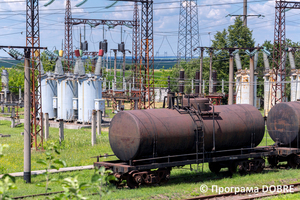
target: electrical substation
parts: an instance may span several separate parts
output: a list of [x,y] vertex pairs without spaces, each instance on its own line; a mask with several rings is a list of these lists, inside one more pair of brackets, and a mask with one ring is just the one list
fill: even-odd
[[[238,170],[243,174],[260,173],[266,168],[266,161],[273,168],[278,167],[278,163],[285,162],[288,169],[300,167],[299,125],[300,121],[300,69],[297,69],[297,54],[300,48],[296,46],[289,46],[286,36],[286,11],[300,8],[300,2],[275,0],[275,12],[274,37],[271,47],[257,44],[241,46],[235,40],[232,45],[214,41],[212,45],[203,45],[199,9],[203,9],[198,0],[179,0],[178,14],[177,49],[175,56],[160,58],[159,52],[165,40],[174,52],[167,36],[163,36],[162,42],[155,55],[154,42],[156,36],[162,33],[154,29],[155,6],[160,3],[153,0],[121,0],[122,5],[130,6],[133,15],[128,19],[96,19],[73,17],[74,11],[89,1],[85,0],[72,7],[73,0],[65,0],[63,5],[64,17],[63,22],[64,34],[61,48],[41,46],[43,38],[40,26],[41,0],[26,0],[26,46],[15,46],[2,42],[0,49],[16,60],[21,62],[15,66],[24,70],[24,84],[14,87],[10,86],[12,77],[8,68],[1,68],[0,112],[1,120],[11,120],[11,129],[24,124],[24,165],[23,178],[26,183],[31,183],[31,151],[43,152],[45,143],[49,138],[49,127],[59,127],[59,146],[64,140],[64,127],[91,128],[91,138],[92,146],[96,146],[103,127],[107,128],[109,144],[113,155],[102,152],[96,156],[92,167],[109,169],[116,180],[112,181],[118,188],[125,186],[135,189],[142,185],[158,185],[169,182],[172,168],[196,165],[195,171],[199,172],[198,165],[207,166],[211,172],[218,174],[222,168],[228,168],[231,177]],[[242,0],[243,15],[228,14],[227,17],[242,18],[242,27],[247,28],[247,18],[252,17],[264,18],[264,13],[248,14],[248,0]],[[120,29],[120,40],[112,37],[110,41],[105,33],[116,27]],[[101,31],[96,44],[92,40],[92,29]],[[54,0],[51,0],[42,6],[52,9]],[[171,68],[156,67],[163,62],[171,64]],[[113,8],[119,1],[115,1],[101,10]],[[91,35],[87,36],[86,29],[91,28]],[[267,144],[268,136],[273,144]],[[266,144],[260,145],[266,137]],[[115,16],[108,11],[108,16]],[[111,157],[115,160],[104,160]],[[215,38],[221,35],[219,31]],[[189,67],[196,65],[196,69]]]

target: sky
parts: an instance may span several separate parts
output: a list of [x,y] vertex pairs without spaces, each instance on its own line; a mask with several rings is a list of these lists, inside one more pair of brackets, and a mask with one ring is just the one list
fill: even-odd
[[[200,46],[210,46],[212,40],[217,31],[221,31],[234,23],[234,17],[225,17],[229,14],[233,14],[238,15],[243,13],[243,0],[197,0],[200,38]],[[180,5],[180,0],[154,0],[154,49],[156,55],[163,56],[177,56],[177,47]],[[26,7],[25,0],[0,0],[0,45],[26,45]],[[50,6],[43,7],[49,0],[40,0],[40,46],[46,47],[50,50],[61,49],[64,31],[65,0],[55,0]],[[89,0],[79,8],[74,6],[84,0],[71,0],[72,14],[73,18],[109,19],[132,20],[133,12],[133,2],[119,2],[113,7],[106,9],[105,7],[111,5],[114,1],[102,0]],[[260,14],[266,16],[262,18],[254,17],[248,17],[248,27],[253,30],[253,34],[256,44],[261,44],[266,40],[270,40],[273,44],[274,36],[275,6],[275,0],[248,0],[248,15],[256,15]],[[300,27],[299,16],[300,10],[294,10],[286,11],[286,37],[296,42],[300,41],[299,36]],[[89,51],[98,51],[99,46],[99,42],[103,40],[103,26],[92,28],[86,24],[86,39],[89,44]],[[109,49],[117,48],[117,44],[121,42],[121,27],[117,27],[109,30],[106,25],[104,37],[108,40],[109,45]],[[73,49],[79,48],[79,38],[80,28],[83,36],[84,25],[73,26]],[[131,28],[123,27],[123,39],[127,49],[131,49],[132,32]],[[0,56],[7,56],[9,55],[0,49]]]

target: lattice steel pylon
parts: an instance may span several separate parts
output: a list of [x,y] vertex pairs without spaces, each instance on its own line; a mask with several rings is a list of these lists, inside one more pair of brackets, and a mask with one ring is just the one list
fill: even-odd
[[[141,52],[140,63],[141,61],[140,70],[141,77],[140,81],[141,85],[143,81],[144,90],[143,101],[144,105],[144,109],[148,109],[155,108],[155,103],[154,80],[154,46],[153,23],[153,0],[146,0],[144,1],[140,1],[142,4],[141,27]],[[144,67],[144,75],[142,71]]]
[[199,28],[198,13],[197,0],[181,0],[180,3],[179,27],[178,34],[178,40],[177,55],[179,59],[182,58],[180,59],[188,60],[200,55],[199,48],[195,51],[192,50],[196,49],[199,45]]
[[[137,98],[141,97],[141,89],[139,83],[141,82],[139,81],[141,77],[140,76],[140,48],[141,48],[140,44],[141,40],[140,35],[140,24],[139,9],[138,4],[136,1],[134,4],[133,20],[135,24],[132,31],[132,56],[133,70],[132,68],[134,79],[134,80],[133,88],[140,91],[135,91],[131,93],[131,110],[134,109],[135,98]],[[141,104],[139,104],[139,110]]]
[[[31,140],[31,147],[37,149],[35,150],[43,149],[43,128],[42,117],[41,92],[41,75],[40,54],[40,50],[32,48],[31,53],[31,73],[30,77],[31,97]],[[26,46],[36,47],[40,47],[39,19],[39,0],[27,0],[26,3]]]
[[71,69],[70,69],[72,62],[71,62],[73,59],[73,53],[72,55],[73,49],[72,31],[72,22],[71,24],[72,17],[71,8],[71,4],[70,0],[66,0],[65,18],[65,32],[64,47],[64,51],[66,59],[66,63],[68,68],[69,73]]
[[285,66],[286,58],[286,30],[285,15],[286,9],[300,9],[300,2],[293,2],[285,1],[279,0],[281,1],[276,1],[275,10],[275,24],[274,37],[273,60],[273,82],[271,90],[271,100],[272,106],[276,105],[276,104],[281,102],[286,101],[286,82],[285,84],[286,78]]

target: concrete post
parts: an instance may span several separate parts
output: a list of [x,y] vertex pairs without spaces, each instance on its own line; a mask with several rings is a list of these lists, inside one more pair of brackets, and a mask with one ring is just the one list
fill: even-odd
[[225,94],[224,87],[225,83],[224,79],[222,79],[222,94]]
[[254,77],[255,79],[254,74],[254,56],[250,56],[250,87],[249,102],[250,105],[254,106]]
[[59,122],[59,139],[60,145],[63,140],[64,142],[64,123],[63,119],[60,119]]
[[24,94],[24,173],[23,178],[26,183],[31,183],[31,133],[30,128],[31,130],[30,123],[30,109],[31,111],[30,105],[31,107],[30,100],[30,67],[29,63],[30,55],[30,51],[29,49],[25,49],[25,62],[24,67],[25,73]]
[[92,133],[91,137],[91,141],[93,147],[96,143],[96,112],[97,111],[93,110],[92,115],[92,124],[91,135]]
[[[199,80],[200,78],[199,87],[200,91],[199,91],[201,94],[201,90],[203,75],[203,56],[204,48],[201,48],[201,52],[200,65],[200,76]],[[203,94],[205,93],[203,92],[202,92]]]
[[138,110],[138,102],[140,101],[135,99],[134,102],[134,110]]
[[15,107],[12,107],[11,120],[11,128],[15,128],[15,115],[16,117],[15,112]]
[[233,85],[234,81],[233,79],[234,73],[234,65],[233,67],[234,61],[234,57],[230,52],[230,56],[229,71],[229,90],[228,101],[228,105],[233,105]]
[[102,116],[102,111],[101,110],[97,110],[97,131],[98,135],[101,135],[101,130]]
[[192,86],[191,91],[194,95],[194,80],[192,80]]
[[21,90],[21,86],[19,86],[19,103],[20,105],[22,103],[22,99],[21,94],[22,96]]
[[49,115],[50,114],[46,113],[44,115],[44,121],[45,133],[44,137],[45,141],[47,141],[49,137]]

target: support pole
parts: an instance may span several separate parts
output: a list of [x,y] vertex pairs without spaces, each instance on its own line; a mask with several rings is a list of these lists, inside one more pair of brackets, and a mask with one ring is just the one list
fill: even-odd
[[[201,48],[201,52],[200,65],[200,78],[199,87],[200,91],[199,91],[201,95],[202,80],[203,82],[202,78],[203,80],[203,56],[204,48]],[[204,92],[203,93],[204,95]]]
[[124,49],[123,56],[123,81],[125,78],[125,74],[126,62],[126,58],[125,51]]
[[254,78],[255,80],[254,73],[254,56],[250,56],[250,87],[249,102],[250,105],[254,106]]
[[91,135],[92,133],[91,137],[91,141],[93,147],[96,143],[96,112],[97,111],[93,110],[92,115],[92,124]]
[[116,75],[117,69],[117,50],[116,49],[112,50],[114,51],[114,80],[116,85],[116,81],[117,73]]
[[213,89],[212,74],[212,61],[213,51],[210,47],[210,64],[209,79],[209,94],[212,94],[213,93]]
[[29,49],[25,49],[25,62],[24,66],[25,70],[25,74],[24,93],[24,177],[23,177],[25,182],[27,183],[31,183],[31,141],[30,112],[31,108],[30,91],[30,67],[29,63],[30,55],[30,51]]
[[15,112],[15,107],[12,107],[11,120],[11,128],[15,128],[15,115],[16,117]]
[[50,114],[46,113],[44,115],[44,122],[45,132],[45,136],[44,137],[45,141],[47,141],[49,137],[49,115]]
[[101,135],[101,130],[102,116],[102,111],[101,110],[97,110],[97,134],[100,135]]
[[244,0],[243,3],[243,10],[244,22],[244,26],[247,27],[247,0]]
[[60,145],[63,140],[64,142],[64,123],[63,119],[60,119],[59,122],[59,139]]
[[231,53],[230,51],[230,56],[229,71],[229,90],[228,101],[228,105],[233,105],[233,83],[234,69],[234,65],[233,67],[234,61],[234,57]]

